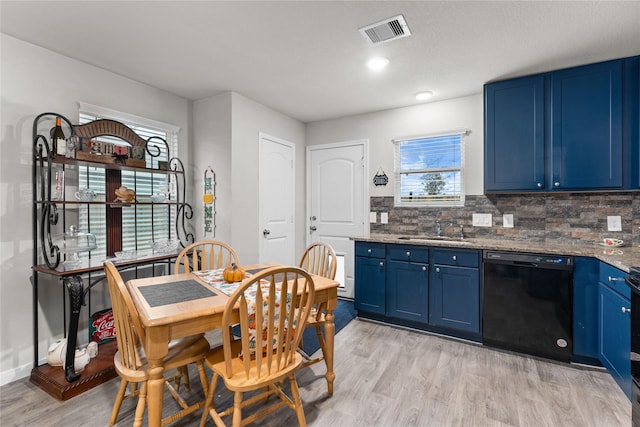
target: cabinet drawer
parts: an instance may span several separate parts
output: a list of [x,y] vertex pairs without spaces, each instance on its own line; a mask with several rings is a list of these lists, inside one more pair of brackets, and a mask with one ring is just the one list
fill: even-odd
[[443,249],[432,249],[432,263],[434,264],[449,265],[467,267],[479,267],[480,259],[480,252],[473,250]]
[[381,243],[363,242],[357,242],[355,246],[356,253],[354,254],[357,256],[379,258],[385,258],[385,244]]
[[419,246],[401,245],[389,245],[388,250],[388,254],[389,258],[395,260],[413,262],[428,263],[429,257],[428,247]]
[[630,300],[630,289],[623,278],[629,274],[606,263],[600,262],[600,268],[599,281],[626,298]]

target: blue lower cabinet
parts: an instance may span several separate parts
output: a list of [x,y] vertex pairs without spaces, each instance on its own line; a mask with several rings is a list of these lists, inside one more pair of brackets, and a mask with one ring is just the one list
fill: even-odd
[[601,362],[607,369],[628,397],[631,398],[630,345],[630,300],[601,282],[598,287],[598,303],[599,323],[598,328],[599,338],[598,342],[599,358]]
[[385,314],[385,258],[375,258],[361,257],[357,256],[355,260],[355,309],[379,314]]
[[460,331],[480,334],[480,295],[479,270],[475,268],[458,267],[435,264],[432,269],[429,285],[430,294],[429,299],[430,323],[434,325]]
[[[481,292],[480,279],[481,251],[431,247],[419,245],[385,244],[370,242],[356,242],[355,271],[355,307],[358,311],[358,316],[397,325],[445,334],[478,341],[481,339],[481,310],[480,298]],[[434,271],[435,262],[439,271]]]
[[389,260],[387,267],[386,314],[388,316],[412,321],[420,323],[428,323],[428,264],[405,262],[401,261]]
[[578,362],[598,364],[599,351],[598,346],[598,278],[600,261],[590,257],[574,257],[573,317],[573,359]]

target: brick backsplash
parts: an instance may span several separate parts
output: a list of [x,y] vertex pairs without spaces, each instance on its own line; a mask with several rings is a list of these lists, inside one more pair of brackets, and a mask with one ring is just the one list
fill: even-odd
[[[466,237],[473,238],[528,240],[538,242],[561,242],[567,244],[577,244],[592,243],[604,237],[613,237],[622,239],[628,242],[640,242],[640,192],[623,192],[621,193],[581,193],[509,195],[488,195],[466,196],[465,207],[437,208],[413,207],[394,207],[394,197],[370,197],[370,210],[377,213],[388,212],[388,224],[374,223],[370,224],[370,233],[412,235],[435,235],[435,220],[441,223],[444,236],[458,236],[459,226],[463,225]],[[492,227],[472,227],[472,213],[492,213]],[[621,216],[622,224],[622,232],[607,232],[607,216]],[[514,214],[514,228],[502,228],[503,214]]]

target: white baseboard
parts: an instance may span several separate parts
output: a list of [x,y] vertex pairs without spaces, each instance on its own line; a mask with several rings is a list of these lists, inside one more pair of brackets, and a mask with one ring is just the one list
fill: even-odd
[[0,386],[3,386],[12,382],[25,378],[29,377],[33,366],[31,363],[25,365],[5,371],[0,372]]

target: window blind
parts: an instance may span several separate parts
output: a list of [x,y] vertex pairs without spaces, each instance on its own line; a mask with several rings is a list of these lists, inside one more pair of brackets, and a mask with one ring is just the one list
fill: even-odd
[[394,139],[395,151],[395,206],[451,206],[464,205],[464,154],[463,137],[468,131],[456,131],[448,133],[426,136]]

